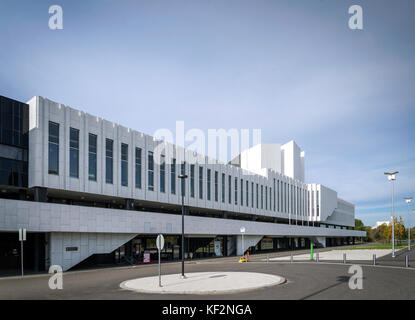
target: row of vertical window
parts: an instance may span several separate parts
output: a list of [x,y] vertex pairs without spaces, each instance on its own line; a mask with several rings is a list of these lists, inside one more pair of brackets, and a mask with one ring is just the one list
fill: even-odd
[[[310,192],[298,187],[279,180],[274,179],[274,188],[251,182],[251,207],[259,209],[272,210],[287,213],[297,213],[310,212],[312,216],[319,216],[319,191],[316,191],[316,209],[314,205],[314,191],[311,191],[311,209],[309,205]],[[49,174],[59,174],[59,124],[49,121]],[[70,128],[69,141],[69,147],[70,177],[79,178],[79,129]],[[97,181],[97,135],[89,133],[88,138],[88,180]],[[109,184],[113,184],[113,165],[114,145],[113,140],[107,138],[105,142],[105,181]],[[121,186],[128,186],[128,144],[121,143]],[[135,151],[135,188],[142,189],[142,149],[137,147]],[[148,190],[154,191],[154,152],[148,151],[147,159],[148,165]],[[234,177],[234,204],[238,206],[238,193],[240,197],[240,205],[244,206],[244,180],[240,179],[240,188],[238,192],[238,178]],[[165,184],[166,168],[165,156],[161,155],[159,167],[160,171],[160,192],[166,192]],[[171,181],[170,189],[172,194],[176,194],[176,159],[172,159],[170,167]],[[195,198],[195,164],[190,164],[190,196]],[[199,166],[198,178],[199,190],[199,199],[203,199],[204,173],[203,167]],[[219,172],[214,171],[214,201],[218,202]],[[221,201],[225,204],[226,175],[222,172],[221,181]],[[207,169],[207,200],[211,201],[211,169]],[[228,175],[228,203],[232,204],[232,176]],[[249,181],[245,180],[245,206],[249,207]],[[181,184],[182,195],[185,196],[185,180],[181,178]],[[185,161],[181,165],[181,174],[186,175]],[[254,199],[254,185],[256,194]]]

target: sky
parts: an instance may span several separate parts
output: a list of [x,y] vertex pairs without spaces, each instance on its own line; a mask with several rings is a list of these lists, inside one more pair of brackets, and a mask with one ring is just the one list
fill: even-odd
[[[282,143],[294,140],[306,153],[306,182],[322,184],[337,191],[338,196],[355,204],[357,217],[371,227],[378,221],[388,220],[391,212],[391,184],[382,173],[389,170],[399,170],[395,184],[395,214],[407,220],[408,209],[403,197],[415,195],[415,43],[413,33],[415,29],[415,0],[386,1],[378,0],[303,0],[163,0],[85,1],[1,0],[0,8],[0,94],[23,102],[39,95],[151,135],[161,128],[175,129],[176,121],[184,121],[186,130],[197,128],[207,133],[207,129],[261,129],[263,143]],[[363,10],[363,30],[351,30],[348,26],[350,5],[360,5]],[[63,30],[49,30],[49,6],[61,5],[63,12]],[[415,225],[415,214],[411,213],[411,225]]]

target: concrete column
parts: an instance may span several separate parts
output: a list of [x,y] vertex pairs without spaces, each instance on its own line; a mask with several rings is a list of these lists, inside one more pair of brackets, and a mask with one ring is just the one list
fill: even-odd
[[37,232],[34,236],[34,271],[37,272],[39,271],[40,267],[40,240],[39,238],[40,236]]
[[47,202],[47,188],[41,187],[34,187],[34,201],[39,202]]
[[132,199],[125,199],[125,209],[128,210],[134,210],[134,200]]

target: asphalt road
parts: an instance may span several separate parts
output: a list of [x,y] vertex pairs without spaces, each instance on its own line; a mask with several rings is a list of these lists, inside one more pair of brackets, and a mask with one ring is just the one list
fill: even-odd
[[[112,268],[68,272],[63,275],[63,290],[51,290],[48,286],[49,275],[36,275],[23,278],[16,277],[0,278],[0,299],[120,299],[124,300],[135,299],[201,299],[206,300],[215,299],[242,299],[246,300],[263,299],[362,299],[415,299],[415,268],[408,268],[380,266],[363,266],[363,290],[350,290],[348,284],[350,276],[348,272],[350,265],[339,264],[298,262],[294,263],[273,262],[268,263],[255,259],[251,262],[243,264],[237,263],[235,257],[201,261],[185,264],[186,272],[223,271],[240,271],[259,272],[280,275],[287,279],[286,283],[278,286],[247,292],[243,292],[231,294],[191,295],[143,294],[122,289],[118,285],[123,281],[140,277],[157,275],[157,265],[146,265],[134,267]],[[181,267],[180,263],[169,263],[162,265],[162,274],[180,273]]]

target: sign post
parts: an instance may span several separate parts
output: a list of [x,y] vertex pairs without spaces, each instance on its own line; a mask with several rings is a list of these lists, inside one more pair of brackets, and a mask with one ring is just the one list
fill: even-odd
[[313,257],[313,243],[311,243],[310,246],[310,260],[314,260]]
[[19,240],[21,243],[21,272],[22,278],[24,275],[24,265],[23,248],[23,242],[26,241],[26,229],[24,228],[20,228],[19,231]]
[[162,234],[157,235],[156,244],[158,251],[158,264],[159,282],[159,287],[161,287],[161,251],[164,247],[164,238]]

